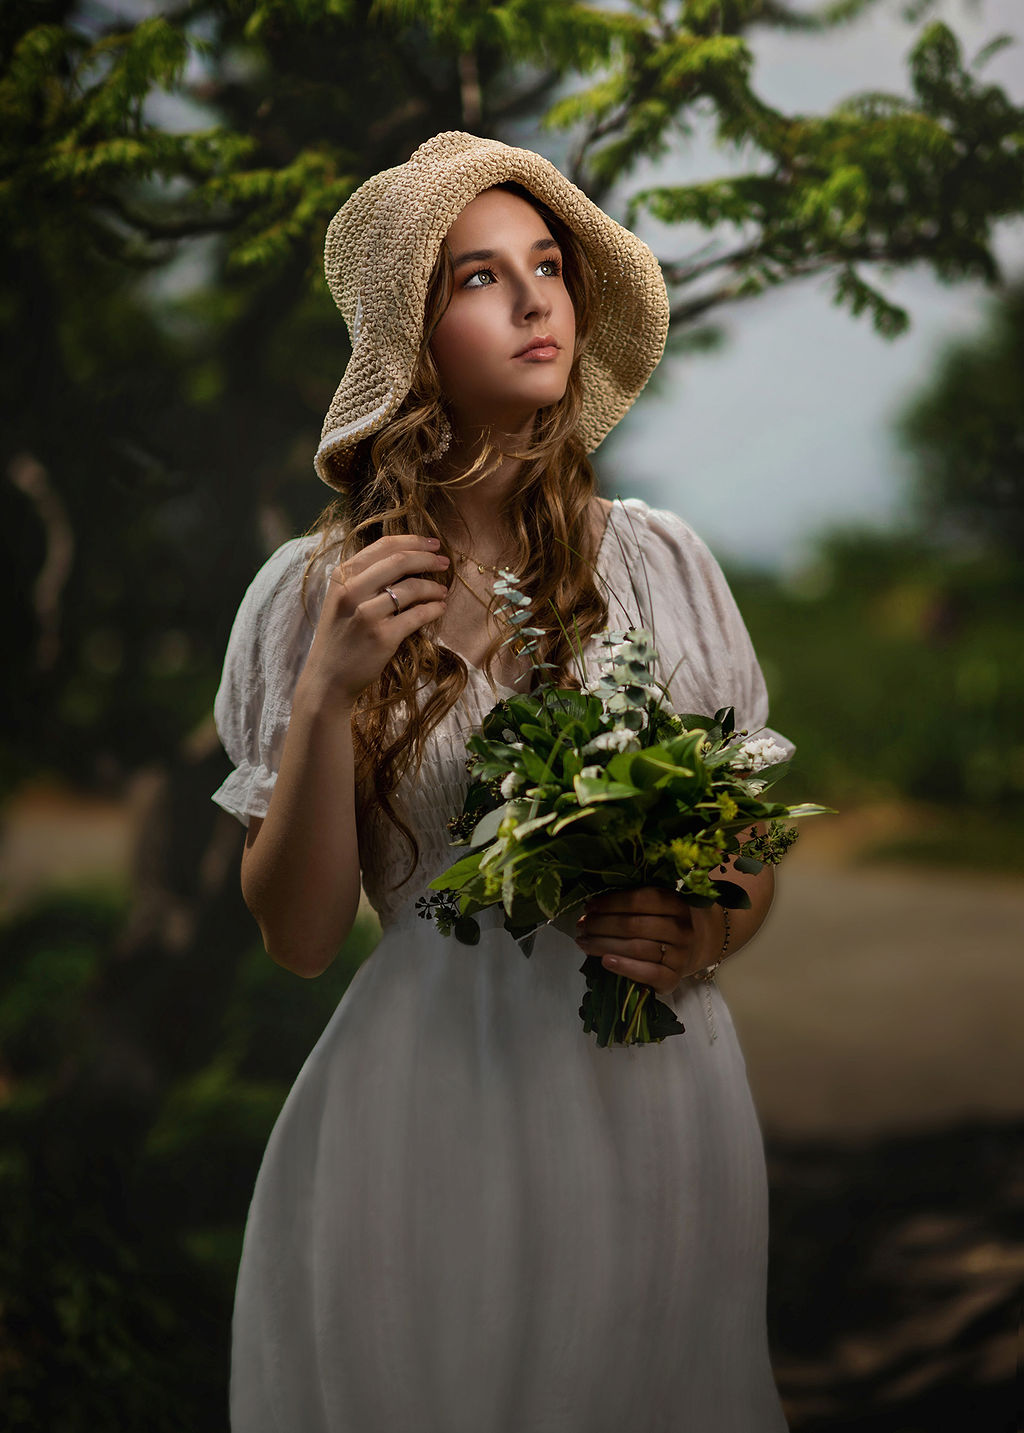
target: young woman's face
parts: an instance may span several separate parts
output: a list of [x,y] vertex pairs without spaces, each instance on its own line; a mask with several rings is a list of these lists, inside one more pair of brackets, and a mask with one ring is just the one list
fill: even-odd
[[493,188],[478,195],[464,208],[445,235],[454,263],[454,294],[429,343],[457,429],[489,425],[502,432],[520,433],[538,408],[550,405],[563,396],[573,360],[576,316],[563,278],[560,249],[542,216],[524,199],[506,191]]

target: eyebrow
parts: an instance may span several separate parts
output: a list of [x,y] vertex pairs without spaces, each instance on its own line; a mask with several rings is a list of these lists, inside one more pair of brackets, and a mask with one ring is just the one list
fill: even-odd
[[[497,256],[494,250],[482,250],[467,251],[453,260],[453,267],[458,267],[468,262],[473,262],[493,259]],[[548,237],[536,240],[531,247],[530,253],[554,250],[561,252],[561,247],[554,238]]]

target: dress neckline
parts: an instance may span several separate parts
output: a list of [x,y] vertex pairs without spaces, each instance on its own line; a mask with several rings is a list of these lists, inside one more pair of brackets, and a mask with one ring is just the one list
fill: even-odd
[[[615,498],[607,512],[605,525],[593,564],[595,572],[600,572],[601,561],[612,530],[612,521],[617,508],[624,509],[627,502],[640,503],[638,499],[624,499]],[[461,653],[444,642],[437,640],[437,645],[461,658],[470,674],[481,677],[487,677],[484,669],[472,663]],[[497,691],[517,693],[519,688],[495,681],[491,684]]]

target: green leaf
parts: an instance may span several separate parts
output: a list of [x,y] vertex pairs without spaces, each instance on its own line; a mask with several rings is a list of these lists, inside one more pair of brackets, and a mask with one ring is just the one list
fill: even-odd
[[599,808],[594,806],[585,806],[571,811],[565,816],[559,819],[551,828],[551,835],[555,836],[564,829],[586,817],[603,814]]
[[764,863],[751,857],[740,855],[735,858],[733,862],[734,869],[743,874],[758,875],[764,868]]
[[550,776],[547,762],[538,754],[528,748],[519,753],[520,762],[531,782],[544,783]]
[[[580,751],[570,749],[566,751],[562,759],[562,766],[563,778],[571,782],[579,773],[585,763]],[[566,792],[557,799],[562,802],[567,796],[571,800],[575,799],[574,792]]]
[[635,799],[642,794],[636,786],[622,782],[613,781],[597,777],[586,777],[579,775],[574,778],[573,786],[581,803],[626,799]]
[[469,839],[469,844],[474,847],[486,845],[497,837],[499,827],[506,817],[522,807],[522,802],[511,800],[487,812],[476,825]]
[[535,831],[540,829],[555,820],[557,815],[556,811],[551,811],[527,820],[518,825],[515,832],[515,841],[520,842]]
[[717,900],[719,904],[728,909],[751,909],[751,900],[749,894],[745,888],[737,883],[725,880],[714,880],[711,882],[717,893]]
[[648,1040],[659,1041],[673,1035],[684,1033],[685,1027],[670,1006],[652,996],[648,1000],[645,1007],[648,1029]]
[[471,877],[477,873],[483,852],[478,850],[462,858],[427,884],[427,889],[439,891],[450,889],[458,889]]
[[548,866],[539,874],[534,887],[534,894],[538,904],[547,916],[551,918],[557,914],[561,897],[562,885],[561,877],[557,869],[552,866]]
[[505,867],[502,873],[502,888],[501,899],[507,915],[512,917],[516,895],[516,871],[513,863],[509,862]]

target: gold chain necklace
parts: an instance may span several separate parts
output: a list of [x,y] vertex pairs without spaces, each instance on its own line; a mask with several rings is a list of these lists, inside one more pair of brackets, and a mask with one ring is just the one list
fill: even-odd
[[457,567],[454,574],[459,580],[467,592],[471,592],[478,602],[484,607],[490,608],[490,602],[485,602],[476,589],[470,586]]
[[[492,566],[482,563],[472,555],[464,553],[457,549],[451,548],[458,558],[475,563],[479,573],[483,574],[486,570],[500,576],[499,570]],[[456,565],[454,574],[466,589],[485,607],[490,606],[461,575]]]
[[464,560],[474,562],[477,566],[478,570],[481,574],[485,571],[489,571],[500,576],[500,570],[487,564],[482,563],[472,555],[464,553],[457,549],[452,548],[456,555]]
[[[459,557],[476,563],[478,570],[481,574],[486,570],[501,576],[497,568],[479,562],[477,558],[453,548],[453,552]],[[456,565],[454,575],[479,603],[490,611],[490,604],[483,599],[461,575]],[[522,649],[521,642],[513,646],[514,654],[518,655]]]

